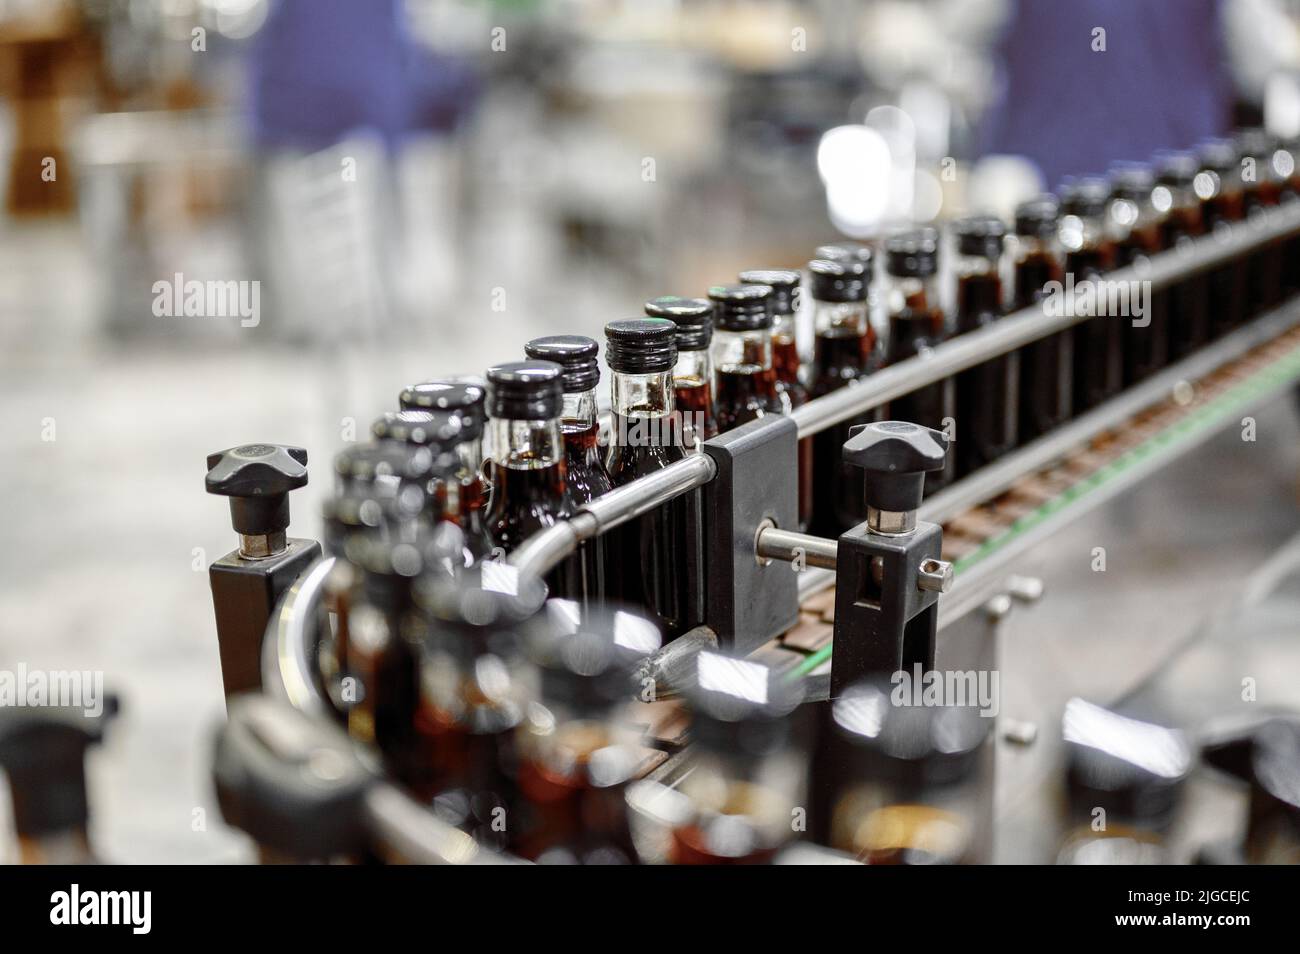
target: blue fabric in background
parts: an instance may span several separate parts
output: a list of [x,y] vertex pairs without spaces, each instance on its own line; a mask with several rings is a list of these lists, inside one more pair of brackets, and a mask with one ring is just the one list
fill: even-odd
[[249,113],[254,142],[261,147],[314,151],[331,145],[362,128],[378,134],[391,149],[409,132],[452,130],[474,104],[479,88],[475,74],[462,62],[434,54],[412,41],[403,21],[400,0],[273,0],[268,19],[254,38],[249,54]]
[[[1064,175],[1100,173],[1114,160],[1144,160],[1160,148],[1187,148],[1201,138],[1226,132],[1230,122],[1233,91],[1227,71],[1218,0],[1017,0],[1001,45],[1005,92],[985,122],[982,151],[1025,155],[1039,166],[1051,189]],[[1093,52],[1093,28],[1106,29],[1106,52]]]

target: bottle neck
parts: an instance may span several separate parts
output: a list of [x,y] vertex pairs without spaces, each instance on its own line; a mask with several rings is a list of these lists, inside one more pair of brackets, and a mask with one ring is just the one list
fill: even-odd
[[932,275],[922,277],[889,275],[888,306],[890,316],[905,316],[928,312],[939,304],[936,285],[936,276]]
[[667,417],[674,412],[674,394],[672,386],[672,371],[635,374],[634,373],[613,372],[611,383],[611,408],[613,413],[625,417]]
[[491,420],[494,465],[512,470],[537,470],[552,466],[563,460],[559,418],[542,420],[527,420],[495,419]]
[[561,419],[564,429],[588,429],[595,426],[597,417],[597,402],[595,388],[586,391],[565,393],[562,400]]
[[708,348],[704,349],[679,351],[677,363],[673,372],[674,379],[679,381],[690,380],[705,382],[709,380],[711,372],[711,362]]
[[837,336],[865,336],[868,326],[868,306],[866,301],[843,302],[814,301],[814,322],[815,332],[820,335]]
[[482,441],[480,437],[460,443],[456,449],[459,463],[458,476],[462,479],[476,477],[481,474],[483,460]]
[[772,345],[770,327],[746,331],[716,330],[714,336],[711,351],[712,364],[719,373],[737,373],[756,374],[772,370]]
[[771,334],[773,338],[780,338],[787,337],[793,339],[796,333],[795,328],[795,315],[792,313],[782,313],[780,314],[774,314]]

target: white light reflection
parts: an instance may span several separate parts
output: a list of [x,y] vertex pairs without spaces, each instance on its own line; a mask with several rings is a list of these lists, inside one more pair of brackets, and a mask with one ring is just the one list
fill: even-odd
[[769,698],[768,685],[770,670],[762,664],[708,652],[700,652],[697,658],[699,687],[705,690],[720,692],[758,704],[766,704]]
[[1065,741],[1090,747],[1103,751],[1163,778],[1176,779],[1186,774],[1190,765],[1190,749],[1180,733],[1158,726],[1124,717],[1076,697],[1067,702],[1063,722],[1063,734]]

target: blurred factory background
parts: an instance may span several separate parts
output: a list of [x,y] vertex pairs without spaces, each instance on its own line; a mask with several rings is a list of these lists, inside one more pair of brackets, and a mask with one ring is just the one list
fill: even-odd
[[[1300,3],[1275,0],[1062,3],[964,0],[0,0],[0,386],[5,545],[0,552],[0,659],[51,668],[100,669],[124,699],[123,725],[95,770],[104,854],[125,861],[236,860],[247,850],[214,816],[202,740],[223,706],[205,565],[232,546],[225,502],[202,494],[205,454],[255,439],[303,444],[312,452],[312,486],[295,503],[295,528],[315,537],[331,454],[392,404],[402,384],[518,357],[525,339],[544,332],[593,333],[658,294],[692,295],[748,266],[799,266],[818,243],[979,209],[1001,210],[1060,179],[1253,122],[1300,134]],[[1290,494],[1297,461],[1295,419],[1281,406],[1260,452],[1245,461],[1224,446],[1221,471],[1182,467],[1080,528],[1038,563],[1085,566],[1090,546],[1106,543],[1135,598],[1102,600],[1087,572],[1009,638],[1007,679],[1038,677],[1014,671],[1016,640],[1077,641],[1083,625],[1100,641],[1075,674],[1087,689],[1089,657],[1102,669],[1106,640],[1177,641],[1216,601],[1224,570],[1192,556],[1227,525],[1236,531],[1219,555],[1239,576],[1284,540],[1294,520],[1215,502]],[[187,281],[257,283],[256,309],[198,318],[159,300]],[[1175,485],[1206,505],[1195,521],[1168,503]]]

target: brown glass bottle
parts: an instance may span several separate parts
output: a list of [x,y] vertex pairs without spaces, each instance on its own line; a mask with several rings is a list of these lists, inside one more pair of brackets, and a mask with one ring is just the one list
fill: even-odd
[[[1071,418],[1074,330],[1070,328],[1027,344],[1020,352],[1019,425],[1019,442],[1023,444],[1042,436]],[[1039,306],[1052,289],[1060,289],[1064,274],[1062,256],[1058,239],[1059,205],[1054,196],[1045,195],[1018,205],[1015,215],[1016,247],[1013,274],[1013,299],[1015,311]]]
[[[1265,130],[1258,128],[1240,130],[1235,139],[1242,176],[1243,216],[1248,219],[1260,216],[1266,210],[1280,203],[1283,190],[1283,176],[1278,168],[1279,159],[1284,166],[1293,160],[1289,153],[1280,153],[1280,142]],[[1248,257],[1248,274],[1249,292],[1248,313],[1252,318],[1279,304],[1283,296],[1284,240],[1273,240]],[[1251,171],[1249,179],[1244,173],[1248,163]]]
[[715,386],[714,393],[719,432],[723,433],[767,415],[782,413],[783,407],[777,392],[772,356],[770,302],[772,291],[771,286],[755,284],[713,286],[708,293],[714,308],[714,333],[711,350]]
[[676,327],[677,362],[673,372],[674,402],[675,412],[681,421],[684,444],[688,450],[697,451],[701,442],[710,439],[718,433],[713,392],[713,377],[710,352],[713,330],[712,320],[713,306],[707,299],[664,296],[646,302],[644,309],[647,316],[673,321]]
[[[737,278],[744,284],[764,284],[772,288],[771,308],[773,319],[771,340],[772,344],[772,363],[777,396],[782,406],[782,413],[789,413],[809,400],[809,393],[801,377],[801,362],[797,344],[795,322],[801,278],[799,271],[782,269],[756,269],[742,272]],[[798,445],[798,529],[806,532],[811,522],[813,510],[813,438],[803,438]]]
[[[1206,231],[1212,233],[1219,227],[1244,220],[1245,213],[1241,174],[1237,149],[1230,140],[1217,138],[1203,141],[1196,150],[1202,167],[1196,181]],[[1247,256],[1237,256],[1232,261],[1211,270],[1208,276],[1209,306],[1209,338],[1217,338],[1245,322],[1249,314],[1250,296],[1250,272],[1255,258],[1254,254]]]
[[[1083,177],[1061,187],[1061,240],[1065,250],[1064,268],[1067,288],[1086,282],[1101,283],[1114,264],[1114,248],[1105,230],[1105,214],[1110,195],[1109,183],[1100,177]],[[1078,416],[1117,394],[1122,387],[1123,363],[1123,324],[1125,316],[1108,314],[1099,306],[1099,313],[1078,322],[1074,327],[1073,414]],[[1097,295],[1097,301],[1105,300],[1105,296]]]
[[[1124,268],[1146,261],[1163,249],[1161,230],[1162,215],[1154,206],[1153,197],[1156,181],[1151,167],[1146,163],[1125,162],[1112,164],[1109,172],[1112,192],[1106,213],[1106,229],[1113,237],[1116,268]],[[1126,319],[1123,324],[1123,382],[1126,387],[1143,380],[1163,367],[1168,359],[1168,293],[1163,289],[1150,294],[1144,325],[1140,320]]]
[[[585,336],[563,335],[533,339],[525,345],[525,353],[532,359],[554,361],[563,367],[562,387],[561,430],[564,443],[566,468],[565,491],[569,511],[573,512],[613,489],[612,479],[606,469],[598,439],[597,404],[595,390],[600,376],[597,341]],[[603,534],[579,544],[574,558],[580,568],[573,583],[580,585],[580,590],[566,594],[584,607],[592,606],[606,595],[606,569],[608,562],[608,544]]]
[[[529,361],[499,365],[489,369],[487,383],[493,454],[493,488],[485,520],[496,553],[506,556],[532,536],[571,513],[567,489],[567,468],[560,430],[562,399],[562,368],[552,361]],[[578,599],[594,591],[599,582],[594,561],[584,561],[575,553],[549,574],[546,581],[554,594]]]
[[455,452],[459,460],[454,476],[439,480],[436,493],[437,511],[440,519],[458,526],[464,534],[464,564],[470,566],[490,554],[492,545],[484,518],[489,493],[483,476],[482,439],[486,422],[484,381],[474,377],[455,377],[433,380],[409,386],[399,395],[403,410],[424,410],[454,414],[460,421],[460,432],[455,445]]
[[[814,324],[814,351],[810,374],[810,391],[813,399],[854,384],[869,373],[863,353],[875,351],[863,344],[869,337],[874,341],[869,312],[869,286],[872,268],[859,257],[842,256],[834,259],[815,259],[808,264],[809,292],[813,300]],[[810,532],[833,539],[866,518],[860,479],[843,460],[843,445],[852,426],[876,418],[876,411],[829,428],[813,436],[813,511]]]
[[[610,322],[606,327],[606,360],[611,371],[612,423],[606,466],[616,488],[684,458],[687,454],[675,408],[671,374],[677,358],[674,323],[666,319],[646,318]],[[647,609],[669,640],[702,622],[704,610],[701,497],[693,490],[610,532],[608,586],[611,598]]]
[[[956,451],[955,476],[960,478],[997,459],[1015,447],[1018,421],[1019,354],[1012,352],[984,362],[956,376]],[[982,215],[965,218],[954,223],[957,255],[955,270],[956,291],[955,300],[957,334],[976,331],[993,323],[1004,314],[1000,266],[1006,231],[1004,224],[995,217]]]
[[[1200,165],[1195,155],[1184,151],[1165,151],[1156,154],[1157,185],[1153,192],[1153,203],[1164,216],[1161,227],[1162,248],[1173,249],[1193,240],[1205,233],[1202,209],[1195,188]],[[1209,338],[1209,275],[1199,273],[1180,281],[1170,288],[1168,294],[1168,357],[1171,362],[1183,358],[1204,343]]]
[[[886,293],[889,317],[887,364],[892,365],[927,353],[947,337],[945,316],[939,304],[937,290],[938,256],[938,234],[934,229],[924,228],[893,235],[885,241],[886,271],[889,281]],[[922,387],[889,403],[887,419],[906,421],[950,433],[949,422],[955,420],[954,380],[948,378]],[[927,493],[934,493],[951,481],[954,465],[950,457],[943,470],[927,473],[925,484]]]

